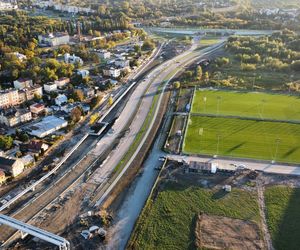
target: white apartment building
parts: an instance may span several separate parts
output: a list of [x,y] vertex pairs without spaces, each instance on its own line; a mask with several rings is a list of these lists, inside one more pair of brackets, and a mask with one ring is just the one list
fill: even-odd
[[98,51],[97,52],[98,56],[102,59],[109,59],[111,56],[111,52],[110,52],[106,50],[100,50]]
[[118,69],[111,67],[112,68],[104,69],[103,70],[103,75],[106,76],[110,77],[117,78],[120,76],[121,72],[121,71],[122,70]]
[[12,10],[17,9],[18,9],[18,5],[13,4],[8,2],[4,2],[0,1],[0,11]]
[[33,81],[31,79],[27,79],[21,78],[19,79],[18,79],[13,82],[14,86],[14,88],[19,89],[29,88],[33,85]]
[[58,91],[57,90],[57,84],[53,82],[51,83],[44,84],[44,90],[49,93],[52,92]]
[[57,80],[54,81],[54,83],[58,86],[56,87],[61,88],[65,87],[69,82],[70,84],[70,78],[64,77],[62,78],[61,78]]
[[67,44],[70,42],[70,38],[68,33],[58,32],[60,33],[54,33],[56,34],[51,33],[46,35],[39,35],[38,37],[39,43],[45,45],[53,47],[54,46],[58,46],[60,45]]
[[64,56],[64,59],[65,63],[76,64],[74,63],[79,63],[81,65],[83,64],[83,60],[79,57],[74,55],[75,54],[71,55],[68,53],[67,52]]
[[19,103],[19,97],[18,90],[12,89],[8,90],[0,91],[0,108],[5,108],[11,106],[18,105]]

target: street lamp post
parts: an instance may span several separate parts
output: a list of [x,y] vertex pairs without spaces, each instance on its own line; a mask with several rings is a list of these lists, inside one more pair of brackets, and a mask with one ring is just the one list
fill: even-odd
[[278,151],[280,140],[278,137],[275,141],[276,145],[275,153],[274,160],[275,162],[276,160]]
[[217,134],[217,156],[219,153],[219,147],[220,139],[221,135],[219,134]]
[[219,115],[219,108],[220,104],[221,96],[217,96],[217,115]]

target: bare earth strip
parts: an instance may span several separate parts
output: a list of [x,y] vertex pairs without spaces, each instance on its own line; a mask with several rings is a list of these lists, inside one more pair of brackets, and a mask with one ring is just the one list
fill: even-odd
[[201,214],[203,215],[198,215],[195,232],[196,238],[196,246],[200,249],[204,248],[207,249],[229,249],[233,250],[248,249],[264,249],[264,245],[258,225],[252,222],[238,219],[233,219],[228,217],[216,216]]

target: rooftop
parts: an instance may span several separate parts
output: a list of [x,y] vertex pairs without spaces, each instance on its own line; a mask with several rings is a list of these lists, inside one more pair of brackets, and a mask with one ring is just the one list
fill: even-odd
[[11,166],[15,163],[16,159],[13,159],[0,156],[0,167],[3,166]]

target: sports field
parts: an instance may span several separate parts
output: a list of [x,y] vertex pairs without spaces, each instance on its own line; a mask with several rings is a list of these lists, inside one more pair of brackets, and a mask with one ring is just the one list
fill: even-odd
[[300,98],[296,96],[251,92],[219,91],[206,90],[202,91],[196,91],[193,102],[192,109],[192,113],[213,114],[238,116],[269,119],[288,120],[300,120]]
[[[300,99],[294,96],[260,93],[249,93],[222,91],[197,91],[193,101],[192,114],[190,115],[183,147],[184,153],[195,154],[220,155],[233,157],[269,160],[291,163],[300,163],[300,124],[287,122],[293,120],[300,120]],[[214,115],[217,114],[220,116],[212,117],[204,116],[206,114]],[[264,121],[260,118],[267,118],[272,120]],[[225,116],[235,116],[235,118],[229,118]],[[200,116],[196,114],[205,114]]]
[[195,116],[190,118],[187,132],[184,144],[184,151],[187,153],[197,153],[213,155],[215,154],[229,156],[245,158],[253,158],[269,160],[274,160],[288,162],[300,162],[300,125],[277,122],[267,122],[251,120],[216,118]]

